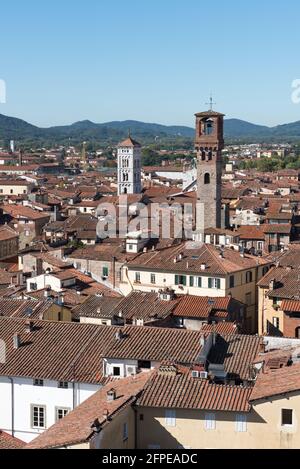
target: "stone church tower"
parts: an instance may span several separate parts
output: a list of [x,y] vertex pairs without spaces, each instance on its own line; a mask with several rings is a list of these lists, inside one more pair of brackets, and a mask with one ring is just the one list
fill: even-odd
[[201,240],[205,229],[210,228],[221,228],[221,188],[222,166],[222,149],[224,148],[223,125],[224,114],[216,112],[212,110],[196,114],[196,133],[195,146],[197,153],[197,180],[198,202],[204,205],[199,205],[200,209],[198,212],[197,227]]
[[141,145],[129,136],[129,137],[118,145],[117,155],[118,161],[118,195],[127,194],[137,194],[141,193]]

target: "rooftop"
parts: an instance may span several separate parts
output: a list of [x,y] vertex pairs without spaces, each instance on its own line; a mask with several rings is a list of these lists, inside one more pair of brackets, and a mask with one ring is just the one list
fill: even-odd
[[113,384],[109,383],[63,418],[26,446],[26,449],[56,448],[68,445],[75,445],[89,441],[93,434],[92,424],[97,420],[100,428],[102,428],[109,424],[109,417],[113,417],[116,413],[134,402],[140,393],[149,377],[149,373],[142,373],[136,376],[114,381],[113,386],[116,393],[116,399],[111,401],[107,401],[107,392],[111,390]]

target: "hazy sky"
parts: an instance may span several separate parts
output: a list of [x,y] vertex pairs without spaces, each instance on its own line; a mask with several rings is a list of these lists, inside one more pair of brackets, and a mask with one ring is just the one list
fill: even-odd
[[74,0],[11,0],[1,2],[0,15],[0,78],[7,82],[7,103],[0,105],[0,113],[18,117],[42,126],[66,124],[79,120],[88,119],[98,122],[132,119],[169,124],[194,125],[194,113],[207,108],[206,103],[212,91],[217,104],[216,109],[223,112],[228,116],[268,125],[300,120],[300,104],[296,105],[291,102],[291,82],[300,77],[300,1],[252,0]]

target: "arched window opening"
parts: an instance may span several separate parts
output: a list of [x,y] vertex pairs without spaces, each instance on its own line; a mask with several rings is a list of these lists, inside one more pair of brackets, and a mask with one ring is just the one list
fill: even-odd
[[207,172],[204,176],[204,183],[205,185],[210,184],[210,174],[208,173]]
[[214,123],[212,119],[204,119],[202,123],[202,130],[204,135],[212,135],[212,134],[214,130]]

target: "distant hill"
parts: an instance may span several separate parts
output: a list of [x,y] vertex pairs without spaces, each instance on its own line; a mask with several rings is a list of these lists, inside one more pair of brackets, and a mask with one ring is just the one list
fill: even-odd
[[[0,114],[0,140],[5,141],[13,139],[19,142],[29,142],[33,144],[50,143],[48,144],[59,143],[63,144],[70,142],[77,144],[85,140],[98,143],[116,143],[127,135],[129,129],[132,134],[143,143],[152,143],[158,140],[163,141],[174,142],[183,140],[188,141],[194,139],[194,129],[186,126],[169,126],[153,123],[147,123],[131,120],[110,122],[98,124],[87,120],[76,122],[70,125],[41,128],[30,124],[23,120],[12,117],[8,117]],[[256,142],[263,141],[267,142],[283,140],[286,141],[300,141],[300,121],[274,127],[270,127],[253,124],[239,119],[227,119],[225,122],[225,137],[227,142],[234,141]]]

